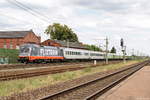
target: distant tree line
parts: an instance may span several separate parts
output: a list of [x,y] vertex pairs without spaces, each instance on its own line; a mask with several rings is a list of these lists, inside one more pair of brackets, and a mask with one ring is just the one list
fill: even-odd
[[94,45],[90,45],[86,44],[85,45],[88,50],[99,51],[104,51],[102,49]]

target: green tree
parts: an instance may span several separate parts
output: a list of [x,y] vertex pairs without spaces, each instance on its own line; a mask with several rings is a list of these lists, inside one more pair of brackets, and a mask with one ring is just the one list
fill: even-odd
[[78,42],[78,38],[76,34],[73,32],[71,28],[70,28],[66,25],[62,25],[58,23],[54,23],[51,25],[49,25],[45,31],[46,34],[50,35],[51,40],[52,39],[61,40],[66,40],[67,41],[68,40],[70,42]]
[[97,51],[104,51],[102,49],[94,45],[89,45],[87,44],[85,45],[88,50]]
[[116,53],[116,48],[113,46],[110,52],[111,53]]

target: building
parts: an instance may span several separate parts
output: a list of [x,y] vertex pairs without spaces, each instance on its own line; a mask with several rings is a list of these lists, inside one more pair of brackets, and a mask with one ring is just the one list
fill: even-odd
[[41,45],[50,46],[63,47],[75,48],[82,49],[87,49],[82,43],[78,42],[70,42],[58,40],[53,40],[49,39],[41,43]]
[[35,35],[35,33],[31,30],[27,31],[0,31],[0,48],[16,49],[18,49],[21,44],[27,43],[31,43],[40,44],[41,39],[40,37]]

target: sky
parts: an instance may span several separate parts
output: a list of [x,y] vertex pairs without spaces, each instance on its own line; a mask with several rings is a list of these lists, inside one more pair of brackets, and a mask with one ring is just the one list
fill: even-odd
[[[80,41],[87,44],[93,44],[99,46],[103,48],[105,43],[104,39],[108,36],[109,42],[109,49],[111,49],[114,45],[117,49],[119,53],[121,49],[120,44],[120,40],[122,37],[127,48],[127,53],[130,54],[134,52],[134,54],[146,54],[150,55],[150,45],[149,47],[150,39],[150,0],[0,0],[0,31],[11,30],[28,30],[32,29],[37,35],[42,37],[42,42],[50,37],[46,35],[45,36],[44,32],[48,25],[55,23],[59,23],[68,25],[78,36],[79,40]],[[22,4],[28,8],[22,8],[15,3],[18,1]]]

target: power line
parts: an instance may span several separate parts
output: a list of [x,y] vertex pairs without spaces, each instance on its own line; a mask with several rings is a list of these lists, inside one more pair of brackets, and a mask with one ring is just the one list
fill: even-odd
[[[46,17],[40,14],[36,11],[35,11],[30,8],[15,0],[5,0],[12,4],[24,10],[34,16],[47,23],[50,22],[45,18]],[[15,1],[15,2],[14,3],[14,1]]]
[[39,12],[35,10],[34,10],[31,8],[16,0],[12,0],[19,4],[28,9],[32,11],[40,16],[41,16],[48,20],[49,22],[49,18],[43,14],[42,14]]
[[34,16],[45,22],[47,22],[47,20],[46,20],[42,18],[41,18],[31,11],[17,3],[13,2],[15,1],[9,0],[5,0],[12,4],[20,8]]
[[31,23],[20,19],[18,19],[12,16],[5,14],[0,13],[0,15],[5,16],[14,20],[19,21],[26,23]]

